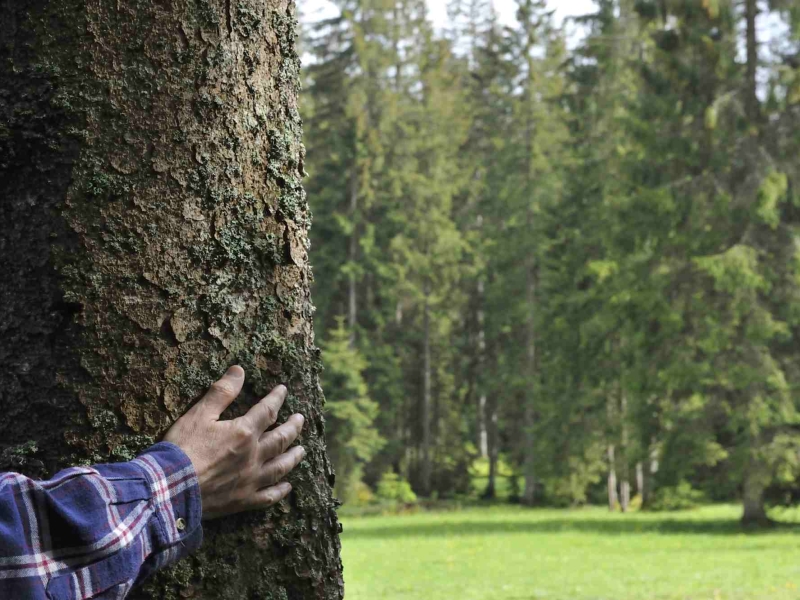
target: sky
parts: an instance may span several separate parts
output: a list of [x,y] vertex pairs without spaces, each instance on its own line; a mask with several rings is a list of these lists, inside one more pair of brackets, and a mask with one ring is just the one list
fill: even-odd
[[[581,15],[594,12],[594,4],[592,0],[549,0],[550,7],[556,10],[556,14],[559,19],[570,16]],[[503,22],[507,24],[513,23],[515,19],[516,4],[515,0],[494,0],[494,4]],[[443,0],[428,0],[429,9],[435,24],[439,27],[446,24],[447,18],[446,7],[447,3]]]
[[[550,0],[550,6],[556,10],[556,15],[560,18],[585,14],[592,12],[594,4],[592,0]],[[315,14],[324,15],[335,11],[330,0],[300,0],[300,5],[304,14],[313,19]],[[427,0],[431,17],[438,28],[446,25],[447,19],[446,8],[447,0]],[[513,23],[515,11],[515,0],[494,0],[494,4],[503,22],[508,24]]]
[[[759,37],[762,43],[762,58],[773,57],[775,49],[771,47],[773,41],[781,38],[786,27],[779,19],[762,16],[759,20]],[[594,0],[549,0],[550,7],[556,11],[557,18],[561,20],[571,16],[577,16],[596,12]],[[305,20],[312,21],[337,14],[337,10],[330,0],[298,0],[298,4]],[[431,18],[437,27],[441,28],[447,25],[447,0],[427,0]],[[512,25],[515,21],[515,10],[516,0],[493,0],[495,6],[503,23]],[[567,39],[570,46],[576,45],[582,38],[583,31],[577,27],[567,27]]]

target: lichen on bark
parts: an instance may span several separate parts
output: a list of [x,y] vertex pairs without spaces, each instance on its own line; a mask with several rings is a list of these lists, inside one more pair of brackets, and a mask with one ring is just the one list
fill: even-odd
[[0,4],[0,278],[0,405],[8,417],[0,426],[5,449],[28,448],[19,468],[40,477],[69,464],[128,459],[154,441],[229,364],[241,364],[248,373],[248,386],[229,414],[240,414],[278,382],[291,389],[284,411],[302,411],[308,419],[302,442],[309,453],[295,476],[293,498],[266,514],[246,515],[208,526],[204,548],[198,555],[150,583],[133,597],[335,599],[343,596],[335,502],[330,492],[331,469],[325,452],[319,355],[313,337],[308,250],[309,209],[302,186],[304,151],[297,102],[299,74],[293,2],[285,0],[65,1],[52,3],[25,0]]

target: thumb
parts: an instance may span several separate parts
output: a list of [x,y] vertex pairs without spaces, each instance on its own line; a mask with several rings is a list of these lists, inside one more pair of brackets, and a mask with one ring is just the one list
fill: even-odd
[[245,378],[244,370],[238,366],[231,366],[222,378],[211,385],[209,390],[201,401],[201,407],[216,419],[220,416],[229,405],[234,401],[241,391]]

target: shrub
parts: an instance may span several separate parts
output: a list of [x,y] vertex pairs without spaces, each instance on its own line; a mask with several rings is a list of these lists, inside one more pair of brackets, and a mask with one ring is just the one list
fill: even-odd
[[390,501],[406,504],[416,503],[417,497],[408,481],[402,478],[396,473],[389,471],[382,476],[377,487],[377,497],[381,500]]
[[674,511],[695,508],[707,501],[703,492],[695,489],[686,481],[683,481],[676,486],[671,486],[662,488],[656,491],[650,504],[649,509],[655,511]]

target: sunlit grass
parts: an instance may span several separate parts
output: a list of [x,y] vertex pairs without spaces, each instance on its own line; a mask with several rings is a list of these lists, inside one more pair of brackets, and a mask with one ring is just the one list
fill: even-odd
[[706,599],[713,600],[800,600],[800,532],[788,527],[756,533],[742,531],[738,524],[739,508],[720,505],[681,513],[614,515],[598,508],[570,511],[542,510],[531,511],[510,507],[478,508],[455,512],[383,517],[344,519],[343,554],[348,600],[650,600]]

